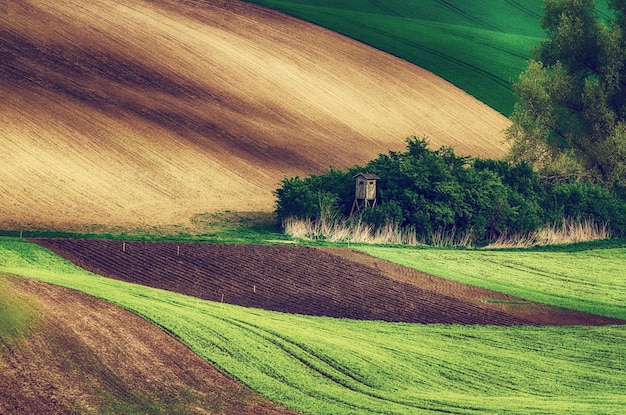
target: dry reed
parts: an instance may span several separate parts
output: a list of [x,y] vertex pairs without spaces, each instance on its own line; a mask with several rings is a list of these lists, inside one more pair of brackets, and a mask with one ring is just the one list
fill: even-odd
[[355,221],[339,220],[329,220],[322,218],[316,220],[306,219],[302,219],[290,217],[283,221],[283,226],[286,233],[292,237],[304,239],[323,240],[334,242],[344,242],[374,244],[397,244],[414,246],[420,244],[413,228],[403,228],[392,222],[388,222],[384,226],[376,228],[359,220]]
[[[324,240],[331,242],[342,242],[372,244],[406,245],[410,246],[425,245],[440,247],[464,247],[468,248],[473,246],[472,232],[458,233],[456,228],[436,231],[427,238],[418,238],[414,228],[402,228],[397,223],[389,222],[382,227],[376,228],[359,220],[341,220],[334,217],[322,218],[315,220],[289,217],[282,222],[286,234],[299,239]],[[524,234],[502,235],[484,248],[525,248],[536,246],[573,243],[605,239],[610,238],[611,234],[607,224],[599,224],[592,220],[577,220],[570,218],[564,218],[561,223],[548,225],[536,231]]]
[[526,248],[536,246],[541,246],[561,244],[567,244],[606,239],[611,238],[611,233],[607,223],[598,223],[591,219],[580,220],[571,218],[563,218],[561,223],[548,225],[536,231],[525,234],[506,235],[502,235],[495,241],[485,248]]

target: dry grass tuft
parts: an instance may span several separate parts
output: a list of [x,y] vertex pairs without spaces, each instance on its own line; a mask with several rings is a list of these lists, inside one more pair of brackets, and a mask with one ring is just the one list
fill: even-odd
[[332,242],[344,242],[374,244],[392,244],[416,246],[422,244],[417,238],[414,229],[410,228],[402,228],[397,223],[389,222],[377,229],[373,225],[367,224],[359,220],[355,221],[321,218],[316,220],[308,219],[302,219],[290,217],[283,221],[283,227],[286,233],[293,237],[303,239],[324,240]]
[[[364,223],[360,220],[354,221],[334,218],[302,219],[290,217],[283,221],[283,227],[286,234],[299,239],[322,240],[333,242],[348,242],[353,243],[406,245],[410,246],[425,245],[437,247],[460,247],[469,248],[474,246],[471,232],[460,233],[454,228],[447,230],[438,230],[427,238],[418,238],[414,228],[402,228],[396,223],[390,222],[379,228]],[[561,223],[549,225],[534,232],[525,234],[503,235],[493,242],[485,247],[490,249],[505,248],[526,248],[536,246],[567,244],[606,239],[611,238],[611,232],[606,223],[600,224],[592,220],[578,220],[570,218],[564,218]]]
[[611,233],[607,223],[598,223],[591,219],[579,220],[571,218],[563,218],[561,223],[548,225],[536,231],[527,234],[503,235],[485,248],[526,248],[536,246],[540,246],[575,243],[606,239],[611,238]]

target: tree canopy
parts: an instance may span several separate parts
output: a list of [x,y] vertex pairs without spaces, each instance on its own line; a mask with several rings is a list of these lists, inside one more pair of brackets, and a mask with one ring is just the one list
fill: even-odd
[[326,217],[349,217],[355,196],[355,182],[353,176],[361,171],[378,174],[377,205],[362,211],[355,219],[379,227],[391,222],[405,228],[413,229],[418,237],[426,241],[438,234],[454,234],[460,239],[468,238],[478,245],[502,236],[531,232],[546,224],[559,222],[564,218],[590,219],[609,225],[616,235],[626,234],[626,191],[620,195],[597,184],[583,182],[546,186],[541,183],[538,173],[526,162],[514,164],[504,161],[457,156],[451,148],[429,149],[427,140],[409,136],[405,152],[394,151],[380,155],[363,166],[355,166],[345,171],[334,169],[323,175],[312,175],[303,179],[297,177],[283,179],[281,187],[276,190],[276,212],[281,220],[292,217],[315,219]]
[[608,5],[613,14],[610,18],[600,17],[594,0],[545,0],[542,26],[548,36],[533,53],[533,57],[514,86],[517,101],[511,118],[514,124],[507,130],[507,137],[512,143],[510,158],[514,161],[527,160],[538,168],[545,178],[561,181],[569,177],[586,178],[611,188],[615,184],[626,185],[626,3],[622,0],[608,0]]

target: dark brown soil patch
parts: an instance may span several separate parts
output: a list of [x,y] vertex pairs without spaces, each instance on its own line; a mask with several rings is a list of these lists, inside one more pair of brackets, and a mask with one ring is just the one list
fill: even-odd
[[484,289],[431,275],[417,270],[380,259],[359,251],[349,249],[331,248],[328,251],[354,262],[373,267],[389,278],[443,294],[452,296],[460,300],[474,303],[478,302],[483,307],[510,313],[520,318],[531,321],[533,325],[589,325],[626,324],[626,321],[604,317],[576,311],[559,308]]
[[108,277],[186,294],[209,300],[290,313],[343,318],[419,323],[507,325],[529,324],[533,325],[614,324],[620,321],[552,308],[494,292],[449,281],[412,270],[353,251],[342,249],[323,249],[295,246],[234,245],[223,244],[132,242],[80,239],[40,239],[34,241],[90,271]]
[[220,373],[177,340],[140,317],[107,302],[77,291],[41,282],[4,274],[0,278],[11,280],[11,295],[38,315],[37,324],[20,339],[0,338],[0,414],[7,415],[130,413],[280,415],[296,415],[290,411],[261,397]]

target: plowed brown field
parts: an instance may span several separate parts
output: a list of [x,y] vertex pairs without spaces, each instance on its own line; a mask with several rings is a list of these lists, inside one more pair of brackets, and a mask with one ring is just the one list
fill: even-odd
[[266,9],[238,1],[145,0],[0,0],[0,227],[104,225],[145,226],[184,223],[193,214],[228,209],[239,211],[272,211],[273,192],[284,177],[323,172],[331,165],[341,168],[363,163],[387,151],[404,149],[404,137],[428,135],[433,146],[452,145],[458,153],[498,157],[506,151],[501,131],[510,124],[506,118],[443,80],[411,64],[324,29]]
[[8,340],[0,335],[0,414],[10,415],[130,413],[278,415],[296,415],[291,412],[255,394],[223,375],[171,336],[139,317],[107,302],[76,291],[32,280],[0,274],[0,282],[10,280],[11,299],[25,305],[38,316],[35,324],[21,339]]
[[625,322],[550,307],[429,275],[346,249],[319,249],[311,247],[180,243],[130,242],[82,239],[40,239],[35,242],[95,273],[122,280],[173,291],[210,300],[291,313],[360,319],[424,323],[512,325],[519,324],[544,325],[559,325],[582,324],[586,325],[621,324]]

